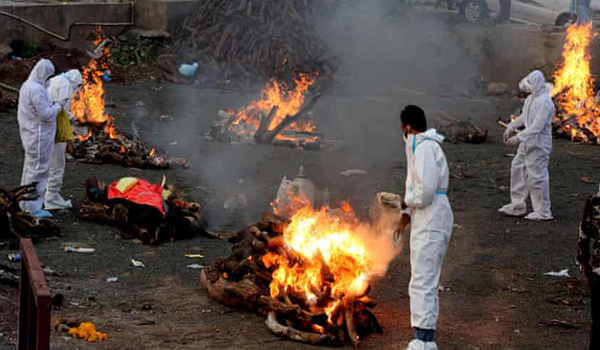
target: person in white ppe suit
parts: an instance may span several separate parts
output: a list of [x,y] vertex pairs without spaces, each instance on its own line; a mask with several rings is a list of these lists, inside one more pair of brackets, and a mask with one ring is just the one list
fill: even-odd
[[[505,144],[512,146],[518,146],[518,150],[511,164],[510,194],[511,198],[511,203],[503,206],[499,211],[510,216],[524,216],[526,212],[526,198],[530,196],[533,209],[533,211],[524,218],[531,220],[553,220],[550,197],[548,164],[552,149],[552,121],[554,113],[554,104],[550,96],[551,84],[547,84],[542,71],[534,70],[522,80],[519,85],[520,89],[529,94],[524,103],[521,115],[509,124],[504,134]],[[518,128],[525,128],[517,133]]]
[[434,340],[436,325],[439,314],[439,306],[438,291],[442,265],[451,236],[453,225],[453,214],[447,194],[449,183],[449,169],[441,144],[445,138],[434,129],[428,129],[424,112],[419,106],[410,105],[405,107],[400,116],[403,135],[406,144],[407,172],[404,202],[411,210],[410,250],[411,276],[409,288],[411,324],[415,331],[415,339],[408,344],[407,350],[436,350],[437,346]]
[[[44,202],[44,208],[47,210],[56,210],[73,208],[70,200],[66,200],[59,194],[62,187],[66,164],[66,160],[65,156],[66,146],[66,142],[61,142],[54,145],[50,166],[49,175]],[[70,109],[71,100],[73,96],[77,91],[82,82],[82,77],[80,71],[73,69],[65,73],[52,78],[48,89],[52,101],[63,106],[69,115],[70,119],[73,119]]]
[[54,143],[56,130],[56,117],[63,106],[52,102],[47,89],[48,80],[54,73],[54,66],[48,59],[42,59],[34,67],[27,80],[20,89],[18,105],[18,121],[21,139],[25,154],[21,185],[37,182],[36,193],[38,199],[31,201],[24,201],[20,203],[21,208],[39,218],[53,217],[50,213],[42,209]]

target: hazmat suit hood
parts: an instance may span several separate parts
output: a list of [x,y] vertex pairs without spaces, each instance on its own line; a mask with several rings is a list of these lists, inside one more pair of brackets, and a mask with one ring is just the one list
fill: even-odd
[[542,72],[538,70],[534,70],[521,80],[519,84],[519,87],[522,91],[536,95],[547,90],[546,81],[544,76]]
[[82,84],[82,76],[80,72],[76,69],[72,69],[65,73],[65,76],[71,85],[72,89],[77,89],[78,86]]
[[45,59],[41,59],[34,67],[30,73],[28,80],[44,85],[50,77],[54,75],[55,71],[53,64],[49,60]]
[[437,130],[432,128],[424,132],[417,134],[409,134],[406,142],[407,154],[411,154],[414,155],[417,145],[418,145],[425,140],[432,140],[440,144],[442,144],[445,138],[445,137],[437,132]]

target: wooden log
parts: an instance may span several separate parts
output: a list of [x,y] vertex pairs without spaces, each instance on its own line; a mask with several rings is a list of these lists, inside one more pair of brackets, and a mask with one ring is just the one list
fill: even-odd
[[303,107],[296,115],[292,116],[287,116],[276,128],[269,132],[264,137],[265,142],[269,143],[273,141],[278,134],[284,130],[290,125],[300,119],[305,113],[311,109],[321,96],[318,92],[311,100],[308,104]]
[[359,337],[356,331],[354,320],[354,302],[351,300],[346,302],[344,313],[346,328],[350,340],[355,347],[359,345]]
[[260,123],[259,129],[256,131],[255,136],[255,141],[260,144],[264,142],[264,136],[272,122],[272,121],[276,114],[278,109],[278,106],[273,106],[270,111],[268,115],[265,117],[261,118]]
[[255,311],[261,305],[259,301],[260,296],[263,295],[263,291],[247,278],[239,282],[231,282],[221,277],[214,283],[211,283],[207,278],[205,271],[202,270],[199,277],[200,283],[211,297],[222,304],[233,307]]
[[268,329],[275,334],[281,337],[296,341],[317,345],[334,345],[336,342],[336,338],[334,335],[326,333],[324,334],[300,331],[290,327],[281,325],[277,320],[275,312],[271,311],[268,315],[265,323]]

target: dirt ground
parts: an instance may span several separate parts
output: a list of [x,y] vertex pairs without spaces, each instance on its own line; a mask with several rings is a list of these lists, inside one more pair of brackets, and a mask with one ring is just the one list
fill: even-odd
[[[398,129],[398,110],[407,103],[421,104],[428,112],[440,109],[459,119],[470,119],[491,132],[487,143],[480,145],[444,144],[452,175],[449,195],[454,211],[456,224],[444,265],[437,342],[442,350],[517,349],[583,349],[587,344],[590,322],[587,291],[575,264],[577,228],[584,200],[598,186],[582,183],[582,175],[600,181],[599,149],[556,138],[550,166],[554,221],[537,223],[501,216],[496,210],[509,200],[508,189],[511,148],[501,143],[501,130],[494,121],[519,105],[518,99],[439,93],[436,80],[424,80],[418,89],[401,79],[402,70],[389,77],[377,76],[377,88],[336,89],[324,96],[315,107],[319,130],[337,146],[317,152],[268,147],[225,144],[206,141],[203,134],[208,130],[219,108],[243,106],[258,94],[195,89],[188,86],[149,84],[130,86],[109,85],[106,96],[108,110],[121,130],[131,132],[134,125],[151,145],[171,155],[189,157],[190,169],[172,169],[163,173],[181,186],[188,197],[205,204],[209,228],[233,232],[260,218],[260,212],[268,209],[283,176],[293,176],[301,164],[317,186],[331,190],[332,204],[348,198],[360,215],[365,215],[374,195],[380,191],[403,192],[405,170],[404,149]],[[188,269],[184,253],[201,253],[206,257],[198,262],[207,265],[230,251],[228,242],[200,237],[151,247],[120,239],[116,227],[80,221],[74,212],[57,213],[62,232],[61,238],[41,241],[35,246],[43,264],[59,274],[46,277],[52,293],[64,295],[64,306],[52,313],[92,321],[110,337],[104,343],[90,344],[52,332],[52,349],[308,349],[312,347],[277,338],[267,330],[262,317],[223,306],[209,299],[198,283],[198,270]],[[411,275],[406,244],[403,252],[391,263],[387,276],[374,282],[372,295],[378,302],[375,312],[385,331],[362,339],[362,349],[402,349],[411,338],[407,286]],[[163,172],[106,165],[91,165],[69,161],[63,193],[78,205],[84,196],[83,181],[94,176],[110,182],[125,176],[138,176],[158,183]],[[15,112],[1,114],[0,186],[10,188],[19,184],[23,158]],[[16,338],[17,310],[16,289],[0,285],[0,349],[13,349]],[[226,198],[244,192],[250,205],[234,213],[222,209]],[[63,246],[75,242],[97,248],[94,254],[64,253]],[[573,278],[551,278],[543,273],[568,268]],[[343,178],[340,171],[359,168],[368,174]],[[550,320],[566,321],[574,328],[546,326]],[[1,263],[17,267],[3,258],[12,251],[0,245]],[[145,262],[146,268],[133,268],[131,258]],[[175,120],[161,123],[158,117],[169,113]],[[107,277],[118,277],[118,282],[106,282]]]

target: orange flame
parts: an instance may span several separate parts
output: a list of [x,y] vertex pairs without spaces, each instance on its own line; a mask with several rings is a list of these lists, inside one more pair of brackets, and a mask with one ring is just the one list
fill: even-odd
[[[339,215],[340,211],[335,211],[325,207],[318,211],[307,206],[295,213],[284,232],[285,248],[304,256],[303,262],[290,261],[287,256],[270,252],[263,256],[263,262],[267,268],[276,267],[272,275],[273,279],[270,285],[270,295],[275,299],[282,291],[299,293],[306,296],[309,303],[317,303],[319,296],[324,294],[331,295],[336,300],[341,300],[345,296],[350,295],[359,296],[363,294],[368,286],[368,273],[372,267],[365,244],[354,231],[358,224],[353,216],[349,219],[346,215]],[[324,311],[329,314],[335,308],[336,302],[331,302]],[[324,269],[329,272],[323,274]]]
[[[103,129],[112,140],[118,137],[114,125],[113,118],[105,112],[104,91],[102,79],[103,72],[108,69],[106,61],[111,55],[108,47],[104,46],[101,50],[103,56],[99,59],[92,59],[87,66],[83,68],[82,78],[83,78],[82,86],[73,98],[71,105],[71,111],[76,120],[81,124],[86,124],[104,128]],[[103,40],[100,30],[98,29],[96,38],[93,42],[97,47]]]
[[150,151],[149,155],[149,159],[150,157],[151,159],[155,157],[156,156],[156,152],[154,148]]
[[76,135],[76,139],[77,139],[81,142],[83,142],[87,140],[92,137],[92,131],[90,130],[89,129],[87,135],[83,136],[84,135]]
[[[314,84],[318,74],[310,75],[301,73],[294,79],[296,87],[292,90],[288,90],[286,84],[275,80],[271,80],[262,91],[260,100],[253,101],[250,105],[239,110],[234,120],[228,129],[235,132],[241,136],[253,136],[259,128],[262,118],[266,118],[274,106],[278,107],[277,111],[267,127],[267,130],[273,130],[288,116],[295,115],[301,108],[305,100],[305,94],[310,86]],[[304,121],[291,124],[288,129],[301,132],[313,132],[317,129],[313,121]],[[284,140],[285,136],[278,134],[277,139]],[[238,126],[244,126],[242,129]]]
[[573,25],[567,29],[567,39],[563,49],[562,57],[563,61],[559,69],[554,75],[555,86],[551,94],[556,97],[561,113],[556,117],[555,122],[561,125],[561,129],[569,133],[574,141],[590,142],[590,136],[596,137],[596,142],[600,142],[600,110],[594,97],[594,79],[591,73],[589,47],[594,34],[592,32],[592,23],[582,25]]

